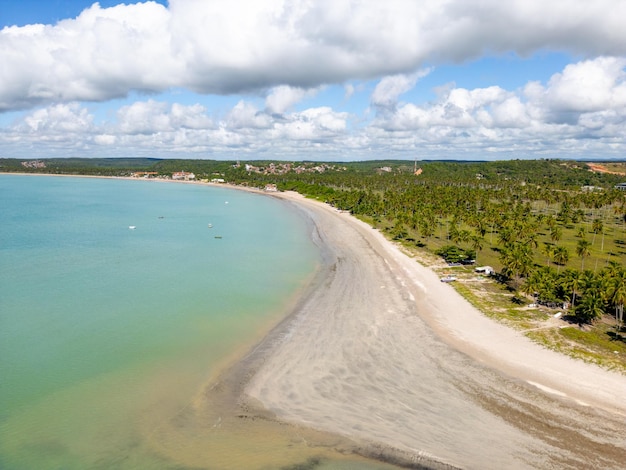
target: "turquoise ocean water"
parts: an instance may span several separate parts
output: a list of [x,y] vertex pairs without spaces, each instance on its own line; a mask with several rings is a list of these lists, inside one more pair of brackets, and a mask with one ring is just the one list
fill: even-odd
[[[201,454],[207,445],[187,442],[161,425],[191,406],[219,368],[251,344],[284,313],[289,301],[314,271],[319,256],[308,235],[305,221],[290,206],[270,198],[222,188],[143,181],[42,176],[0,175],[0,469],[170,468],[212,468],[220,468],[220,464],[211,465],[212,454]],[[223,444],[229,449],[248,446],[255,436],[246,434],[245,441]],[[229,462],[229,455],[215,456],[215,462]],[[348,462],[328,468],[352,468]]]

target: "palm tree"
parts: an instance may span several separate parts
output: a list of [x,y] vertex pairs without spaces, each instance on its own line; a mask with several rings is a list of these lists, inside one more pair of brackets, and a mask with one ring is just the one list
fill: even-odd
[[521,287],[521,291],[526,294],[535,297],[535,294],[538,294],[541,284],[540,276],[538,271],[534,271],[530,276],[528,276],[525,280]]
[[460,240],[459,239],[460,233],[457,226],[455,222],[451,222],[447,231],[448,233],[446,238],[454,243],[455,243]]
[[542,250],[544,254],[545,254],[547,258],[547,262],[548,266],[550,266],[551,258],[552,260],[554,254],[555,246],[547,243],[545,243],[543,248]]
[[435,231],[434,227],[436,223],[434,220],[430,222],[426,219],[422,219],[419,224],[419,229],[422,235],[423,236],[428,240],[430,237],[434,235]]
[[603,229],[603,221],[597,218],[593,220],[592,226],[592,230],[594,234],[602,233]]
[[559,265],[566,265],[569,260],[569,252],[566,247],[559,246],[554,248],[553,254],[554,262]]
[[579,320],[579,324],[586,323],[592,323],[603,315],[604,311],[604,298],[602,289],[595,287],[586,290],[583,299],[576,309],[576,316]]
[[546,302],[557,302],[557,274],[552,267],[543,267],[530,274],[529,278],[536,278],[536,290],[539,295],[539,300]]
[[514,242],[516,238],[516,236],[512,229],[509,227],[503,227],[498,230],[498,243],[504,245],[506,245]]
[[605,278],[610,279],[618,275],[623,268],[618,262],[612,260],[607,262],[607,265],[602,269],[601,273]]
[[538,241],[538,232],[535,230],[530,229],[526,234],[524,243],[533,248],[537,248],[539,244]]
[[471,233],[469,230],[463,229],[458,232],[458,241],[462,243],[466,243],[470,241],[471,239]]
[[533,260],[532,251],[529,246],[523,243],[514,243],[509,245],[500,252],[500,259],[503,266],[503,272],[506,276],[514,278],[517,285],[520,277],[526,277],[531,272],[533,265]]
[[607,295],[610,301],[615,307],[616,331],[619,332],[623,321],[623,313],[624,305],[626,302],[626,271],[621,267],[614,277],[609,278],[609,287]]
[[470,237],[471,245],[472,249],[476,251],[477,255],[476,257],[478,257],[478,255],[482,250],[485,242],[483,237],[478,234],[475,234]]
[[597,218],[593,220],[592,226],[592,230],[594,234],[592,241],[592,246],[595,242],[595,238],[598,233],[603,233],[604,225],[603,227],[603,223],[599,218],[598,220]]
[[584,270],[584,258],[590,256],[590,242],[585,239],[581,239],[583,240],[579,240],[576,250],[577,255],[582,258],[581,269],[582,270]]
[[562,237],[562,229],[558,226],[555,223],[550,229],[550,238],[553,243],[560,241]]
[[579,293],[581,288],[582,282],[582,274],[580,271],[573,269],[568,269],[564,271],[562,279],[563,279],[563,286],[564,290],[571,293],[571,304],[570,311],[575,311],[575,307],[576,297]]

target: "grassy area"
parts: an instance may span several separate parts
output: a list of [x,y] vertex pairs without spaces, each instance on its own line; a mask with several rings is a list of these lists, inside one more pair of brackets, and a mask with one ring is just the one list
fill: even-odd
[[570,326],[553,329],[535,330],[527,333],[528,337],[548,348],[561,352],[565,352],[571,356],[609,369],[626,373],[626,336],[622,333],[622,339],[616,339],[614,326],[603,321],[591,328],[585,331],[575,326]]
[[533,307],[529,300],[516,298],[513,293],[492,278],[476,274],[472,266],[448,267],[443,260],[426,250],[417,248],[414,243],[403,241],[402,246],[422,264],[432,269],[440,275],[454,274],[459,280],[451,285],[475,307],[489,317],[520,331],[532,340],[545,347],[581,360],[599,365],[605,368],[626,374],[626,331],[622,331],[620,338],[615,335],[615,323],[608,315],[595,324],[582,327],[569,322],[567,318],[555,318],[555,314],[563,310],[551,309],[543,306]]
[[[537,239],[538,247],[535,251],[535,264],[540,265],[550,265],[560,270],[571,268],[580,270],[582,267],[596,271],[601,269],[611,261],[615,261],[621,264],[626,264],[626,227],[622,219],[612,214],[614,208],[604,209],[602,214],[589,211],[584,220],[576,223],[558,224],[561,231],[561,239],[557,241],[551,239],[549,229],[544,225],[540,227],[537,233]],[[477,254],[477,264],[493,266],[497,270],[501,269],[499,254],[498,236],[496,232],[488,231],[484,238],[484,246]],[[445,245],[451,244],[447,237],[445,224],[440,224],[433,237],[422,239],[409,231],[409,237],[415,238],[421,242],[429,251],[433,252]],[[570,258],[567,263],[560,265],[555,264],[544,252],[546,246],[557,246],[566,248]],[[583,260],[576,253],[578,243],[581,239],[581,228],[584,233],[584,238],[590,242],[590,255]],[[603,232],[594,234],[592,230],[592,221],[597,218],[603,221]],[[549,208],[544,208],[540,213],[547,214],[554,211]],[[469,244],[459,243],[461,247],[470,248]],[[460,226],[461,229],[471,230],[470,226]]]

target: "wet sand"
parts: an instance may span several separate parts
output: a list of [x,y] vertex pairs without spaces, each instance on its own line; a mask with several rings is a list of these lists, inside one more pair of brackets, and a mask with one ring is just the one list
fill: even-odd
[[402,456],[398,461],[423,467],[450,466],[464,468],[623,468],[626,461],[626,377],[566,357],[537,346],[517,332],[496,323],[482,315],[448,285],[441,283],[436,275],[413,260],[375,230],[349,215],[292,193],[282,193],[276,196],[295,204],[312,222],[313,237],[323,251],[324,263],[312,287],[301,300],[293,314],[262,343],[255,372],[245,383],[246,405],[265,410],[272,419],[343,436],[353,441],[362,454],[387,458]]

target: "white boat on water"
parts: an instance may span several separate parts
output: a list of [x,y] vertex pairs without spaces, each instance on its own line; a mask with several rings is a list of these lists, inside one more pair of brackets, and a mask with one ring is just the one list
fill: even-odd
[[128,228],[131,230],[135,230],[136,228],[136,226],[132,225],[131,224]]
[[212,228],[213,227],[211,223],[209,223],[208,226],[208,228]]

